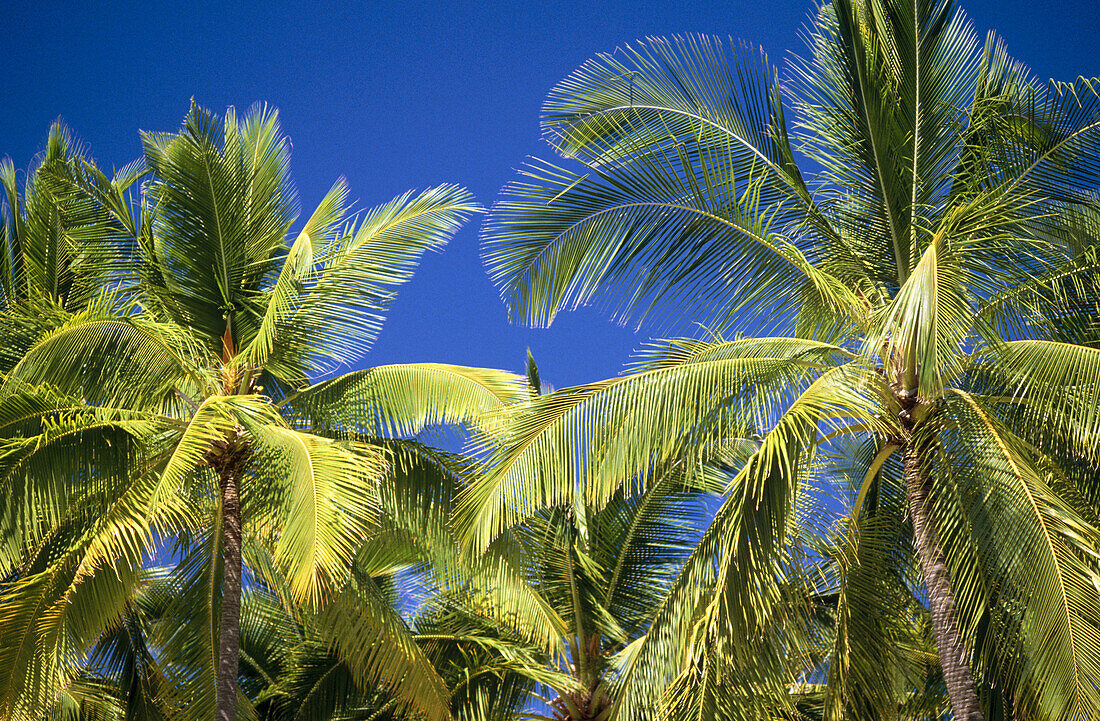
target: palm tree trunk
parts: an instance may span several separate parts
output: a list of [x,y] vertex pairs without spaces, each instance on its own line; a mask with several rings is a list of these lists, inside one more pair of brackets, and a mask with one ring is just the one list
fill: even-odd
[[959,627],[954,598],[944,553],[929,513],[928,502],[931,481],[922,464],[919,450],[912,442],[906,446],[904,453],[905,472],[910,512],[914,530],[914,542],[928,594],[928,601],[934,637],[955,721],[982,721],[983,717],[968,661],[969,652]]
[[234,721],[237,704],[237,680],[239,663],[240,619],[240,605],[242,581],[242,526],[239,487],[239,474],[235,464],[231,462],[220,470],[222,505],[223,579],[218,642],[218,662],[215,691],[215,718],[219,721]]

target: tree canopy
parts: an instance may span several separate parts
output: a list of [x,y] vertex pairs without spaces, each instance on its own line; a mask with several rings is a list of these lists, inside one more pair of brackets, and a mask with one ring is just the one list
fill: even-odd
[[142,132],[142,157],[108,175],[60,121],[23,177],[6,158],[0,172],[0,719],[343,721],[675,721],[691,719],[1073,720],[1100,717],[1100,79],[1040,82],[991,33],[982,39],[950,0],[833,0],[814,9],[802,53],[775,67],[761,50],[703,35],[648,39],[590,59],[552,89],[543,108],[542,131],[558,160],[530,160],[490,208],[482,226],[483,260],[514,322],[546,327],[564,310],[599,302],[619,321],[678,329],[645,345],[621,376],[553,391],[528,353],[527,374],[426,362],[371,366],[369,353],[399,287],[481,209],[464,188],[446,183],[356,211],[342,178],[302,217],[277,112],[263,105],[219,117],[194,104],[176,132]]

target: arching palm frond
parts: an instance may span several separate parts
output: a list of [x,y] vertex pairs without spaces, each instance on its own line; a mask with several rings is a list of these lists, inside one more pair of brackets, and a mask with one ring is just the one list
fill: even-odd
[[233,347],[239,347],[251,328],[251,307],[284,246],[284,238],[296,213],[296,200],[288,176],[289,146],[279,130],[276,112],[260,106],[240,121],[231,108],[222,124],[211,114],[193,105],[179,134],[144,133],[142,137],[146,160],[152,174],[147,186],[154,215],[151,220],[156,264],[165,286],[156,292],[164,295],[163,303],[175,322],[193,328],[207,344],[210,351],[219,355],[227,321],[237,321],[241,327],[231,329]]
[[[489,461],[490,471],[467,491],[456,511],[459,533],[472,548],[483,549],[493,537],[538,509],[573,501],[577,479],[581,479],[588,503],[603,506],[617,490],[639,478],[644,481],[653,468],[678,454],[700,452],[728,440],[746,437],[767,426],[783,400],[798,393],[816,374],[848,359],[844,349],[815,341],[778,338],[691,344],[671,342],[665,352],[655,352],[646,367],[635,374],[574,389],[566,389],[514,408],[514,422],[504,425],[506,435]],[[689,456],[688,463],[697,466],[706,458]]]
[[411,191],[365,213],[359,221],[338,229],[346,189],[340,182],[328,194],[289,251],[272,289],[265,291],[270,297],[259,328],[242,351],[241,362],[263,366],[286,380],[297,381],[333,370],[337,366],[358,364],[375,339],[398,286],[410,279],[418,261],[427,252],[440,249],[478,208],[465,188],[445,184],[416,194]]
[[682,38],[675,41],[654,40],[627,50],[625,61],[608,55],[589,62],[557,87],[547,102],[544,128],[554,147],[588,166],[582,174],[540,162],[530,165],[494,206],[484,230],[484,253],[491,277],[500,285],[512,317],[534,325],[548,324],[560,309],[584,303],[609,290],[617,296],[616,311],[619,318],[643,317],[658,304],[668,302],[678,317],[697,315],[709,326],[723,319],[745,329],[763,318],[751,309],[764,303],[781,311],[772,317],[798,312],[828,326],[859,302],[848,287],[817,267],[811,249],[793,230],[807,212],[819,218],[794,161],[771,69],[764,60],[749,53],[740,58],[710,38]]
[[411,436],[430,426],[444,424],[485,424],[505,406],[527,396],[522,377],[502,371],[425,363],[382,366],[353,372],[304,388],[284,401],[284,413],[312,427],[329,431],[341,430],[375,436]]
[[[940,437],[946,479],[942,512],[955,514],[942,522],[955,530],[947,546],[950,558],[955,555],[961,607],[971,623],[988,607],[1008,637],[992,647],[996,662],[1017,690],[1017,704],[1031,712],[1055,718],[1070,717],[1096,705],[1095,688],[1085,680],[1097,673],[1091,666],[1098,645],[1096,609],[1100,607],[1096,582],[1100,575],[1096,552],[1097,530],[1051,489],[1046,471],[1029,450],[979,400],[960,390],[943,412],[951,414],[955,429]],[[1022,665],[1010,650],[1017,646],[1027,648],[1028,661]],[[965,519],[966,530],[957,529],[955,518]]]

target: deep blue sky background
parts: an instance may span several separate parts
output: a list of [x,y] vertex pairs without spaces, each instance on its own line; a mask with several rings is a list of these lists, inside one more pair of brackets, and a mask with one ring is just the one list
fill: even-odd
[[[220,114],[228,104],[243,110],[258,100],[277,106],[294,146],[292,168],[306,215],[339,175],[345,176],[360,207],[370,207],[406,190],[449,181],[467,185],[486,206],[528,154],[548,155],[537,130],[539,109],[547,91],[588,57],[644,36],[691,32],[731,36],[765,47],[774,63],[802,47],[797,34],[811,7],[809,0],[761,0],[729,2],[476,2],[257,3],[187,2],[97,3],[85,2],[8,2],[0,11],[6,58],[0,69],[0,155],[10,155],[20,169],[42,148],[50,121],[60,115],[89,146],[101,167],[120,166],[140,154],[138,130],[176,130],[192,98]],[[558,387],[613,376],[649,333],[612,325],[597,308],[564,314],[549,331],[508,326],[503,305],[482,269],[477,246],[478,218],[441,254],[427,258],[416,278],[403,288],[369,362],[373,364],[426,360],[522,370],[525,346],[533,348],[543,379]],[[961,3],[979,34],[995,27],[1014,54],[1042,77],[1100,76],[1100,10],[1096,0],[1045,3],[1021,0],[976,0]]]

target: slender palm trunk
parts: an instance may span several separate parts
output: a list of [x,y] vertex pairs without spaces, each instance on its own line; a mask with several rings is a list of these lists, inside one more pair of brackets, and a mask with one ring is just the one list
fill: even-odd
[[914,530],[914,541],[928,594],[929,607],[935,641],[955,721],[982,721],[983,717],[968,661],[969,652],[959,627],[954,597],[944,553],[929,512],[928,503],[931,480],[922,464],[919,449],[911,442],[904,450],[905,475],[908,493],[909,507]]
[[242,581],[242,526],[239,487],[239,471],[232,462],[219,471],[222,496],[222,511],[223,581],[218,640],[218,650],[215,695],[215,717],[217,721],[234,721],[237,707],[237,680],[239,663],[240,621],[240,605]]

